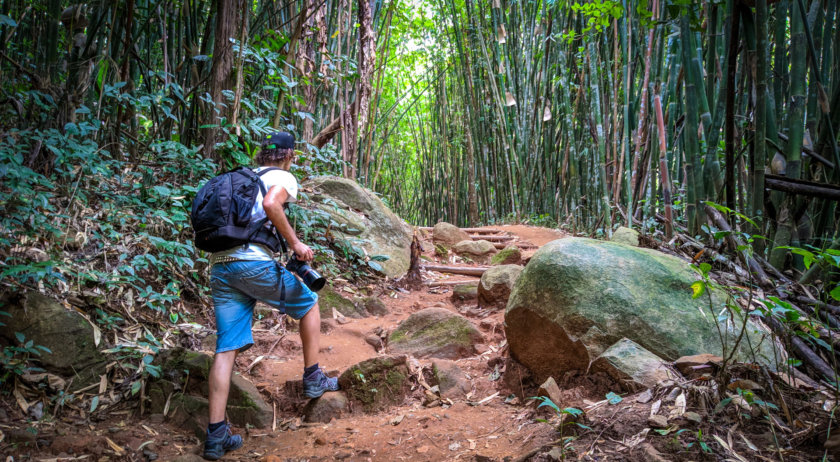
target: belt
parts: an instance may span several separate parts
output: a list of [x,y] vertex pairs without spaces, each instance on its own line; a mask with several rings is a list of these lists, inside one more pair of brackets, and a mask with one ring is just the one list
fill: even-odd
[[243,261],[239,258],[234,257],[230,256],[214,256],[216,255],[212,256],[210,262],[211,266],[218,263],[224,263],[238,261]]

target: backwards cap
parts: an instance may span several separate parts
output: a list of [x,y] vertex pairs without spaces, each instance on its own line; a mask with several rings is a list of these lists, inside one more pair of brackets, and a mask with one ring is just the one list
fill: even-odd
[[294,147],[295,139],[293,135],[284,131],[268,132],[263,139],[262,146],[265,149],[293,149]]

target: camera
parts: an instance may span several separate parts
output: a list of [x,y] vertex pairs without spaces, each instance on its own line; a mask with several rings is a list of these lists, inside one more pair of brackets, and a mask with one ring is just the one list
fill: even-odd
[[295,254],[292,252],[290,259],[285,265],[286,269],[298,275],[309,289],[315,292],[320,291],[326,283],[326,278],[323,277],[305,262],[297,259]]

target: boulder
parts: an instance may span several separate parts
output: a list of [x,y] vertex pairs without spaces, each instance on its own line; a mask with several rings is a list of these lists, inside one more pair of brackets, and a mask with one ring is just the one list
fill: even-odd
[[410,375],[406,356],[402,355],[395,356],[382,356],[366,360],[348,368],[339,378],[339,386],[346,394],[349,400],[359,403],[364,411],[371,413],[381,411],[392,405],[402,404],[410,388],[409,379]]
[[491,265],[500,265],[519,264],[521,260],[521,250],[516,245],[509,245],[500,251],[491,258]]
[[482,307],[494,307],[498,308],[506,306],[509,297],[516,281],[519,277],[523,270],[523,267],[516,265],[502,265],[491,267],[485,271],[481,277],[478,287],[478,304]]
[[453,399],[458,398],[462,398],[471,391],[472,387],[470,382],[463,370],[453,361],[442,359],[438,359],[432,362],[433,384],[438,385],[441,397]]
[[[208,405],[207,400],[209,371],[214,358],[205,353],[185,350],[181,348],[160,351],[152,364],[160,367],[162,373],[160,378],[149,383],[147,390],[151,400],[150,413],[155,414],[162,413],[168,400],[170,404],[167,419],[177,426],[191,429],[202,441],[206,436],[206,427],[208,423]],[[262,398],[259,392],[253,384],[238,374],[232,376],[226,412],[230,422],[237,426],[251,425],[260,428],[266,428],[273,423],[273,409]]]
[[319,211],[328,216],[338,226],[334,226],[327,222],[323,224],[325,228],[329,226],[331,234],[339,239],[344,239],[357,244],[370,256],[381,255],[389,258],[378,263],[387,277],[400,277],[408,271],[410,260],[410,247],[413,235],[412,228],[393,212],[371,191],[358,185],[355,181],[331,176],[324,176],[314,178],[304,183],[303,188],[310,188],[315,192],[310,197]]
[[346,396],[341,392],[328,392],[318,398],[311,399],[304,408],[303,413],[303,422],[313,422],[328,423],[334,418],[340,418],[343,412],[346,412],[348,408],[348,402]]
[[360,318],[365,317],[367,313],[362,305],[357,304],[345,297],[328,284],[322,290],[318,292],[318,302],[322,318],[333,318],[333,308],[337,310],[343,316],[354,318]]
[[[722,348],[717,327],[706,296],[693,300],[691,286],[697,279],[696,273],[682,260],[653,250],[582,238],[566,238],[549,243],[536,252],[516,283],[505,312],[506,335],[512,356],[541,378],[560,375],[568,370],[586,370],[589,363],[622,338],[628,338],[664,360],[672,361],[682,356],[703,353],[720,354]],[[759,361],[772,366],[774,357],[770,334],[748,321],[746,333]],[[734,325],[721,325],[727,345],[733,345],[740,331],[741,320],[735,319]],[[723,297],[713,291],[713,312],[719,312]],[[745,360],[753,358],[746,351],[746,337],[738,356]]]
[[478,285],[471,283],[455,285],[450,299],[456,304],[460,304],[474,302],[478,296]]
[[406,353],[418,357],[430,357],[454,359],[472,355],[474,351],[474,344],[482,342],[482,336],[478,329],[464,317],[443,308],[427,308],[413,314],[406,319],[390,334],[388,344],[391,351],[398,353]]
[[631,340],[624,338],[609,348],[594,361],[590,370],[594,372],[605,372],[623,387],[626,391],[633,392],[646,388],[654,388],[660,381],[677,379],[678,375],[671,371],[665,364],[663,360]]
[[623,227],[619,227],[613,234],[611,241],[618,243],[632,246],[637,247],[639,246],[639,241],[640,233],[632,228]]
[[466,240],[471,240],[469,234],[459,228],[458,227],[446,222],[438,222],[433,229],[433,242],[436,244],[442,244],[445,246],[449,247],[453,246],[459,242]]
[[50,350],[31,357],[41,368],[60,375],[74,376],[74,385],[86,385],[99,378],[107,358],[97,348],[94,328],[80,313],[66,308],[54,300],[38,292],[30,291],[19,297],[6,296],[0,305],[0,311],[4,311],[10,315],[0,317],[0,335],[6,345],[15,345],[19,343],[17,333],[23,334],[25,342],[32,341],[34,346],[41,346]]
[[467,257],[480,263],[484,263],[489,262],[490,258],[498,252],[493,243],[485,240],[464,240],[459,242],[452,247],[452,250],[459,255]]
[[674,363],[674,366],[684,375],[687,377],[698,372],[712,372],[716,366],[719,366],[723,361],[723,357],[705,353],[703,354],[679,357]]

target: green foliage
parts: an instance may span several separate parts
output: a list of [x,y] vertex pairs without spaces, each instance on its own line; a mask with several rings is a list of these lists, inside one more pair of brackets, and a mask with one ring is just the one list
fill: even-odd
[[[550,398],[542,396],[528,398],[531,400],[537,400],[540,404],[536,407],[540,408],[545,406],[550,408],[560,420],[558,428],[560,435],[559,439],[561,443],[560,449],[562,457],[564,460],[569,453],[574,452],[574,448],[570,445],[578,437],[565,435],[565,429],[570,426],[576,426],[582,429],[591,430],[591,428],[577,421],[584,415],[580,409],[569,407],[561,409]],[[546,422],[545,420],[539,419],[537,421]]]
[[24,334],[16,331],[15,336],[19,344],[4,346],[0,352],[0,384],[9,383],[12,377],[22,375],[28,372],[38,372],[43,370],[29,364],[29,360],[34,356],[40,356],[42,352],[52,353],[47,347],[40,345],[34,345],[33,340],[26,340]]

